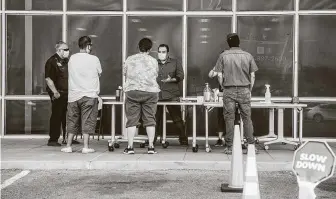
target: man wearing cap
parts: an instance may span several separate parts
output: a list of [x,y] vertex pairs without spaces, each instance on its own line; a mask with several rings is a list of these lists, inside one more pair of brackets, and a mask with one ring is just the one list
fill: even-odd
[[225,140],[226,146],[223,153],[232,154],[232,148],[234,131],[235,109],[235,104],[238,103],[241,116],[243,121],[245,136],[249,144],[254,144],[253,130],[253,126],[251,118],[251,93],[255,80],[255,73],[258,69],[253,57],[250,53],[246,52],[239,48],[240,42],[239,36],[235,33],[230,33],[227,37],[227,42],[230,48],[219,55],[214,71],[218,73],[218,80],[223,89],[223,100],[224,118],[226,126],[226,133]]

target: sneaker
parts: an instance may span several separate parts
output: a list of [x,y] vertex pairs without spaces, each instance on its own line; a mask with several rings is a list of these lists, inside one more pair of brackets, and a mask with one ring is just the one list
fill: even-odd
[[225,147],[224,152],[226,154],[232,154],[232,147]]
[[64,147],[66,148],[62,148],[61,151],[62,152],[68,153],[72,153],[72,147]]
[[128,147],[124,150],[124,154],[134,154],[134,149],[132,148],[128,148]]
[[48,144],[46,145],[51,146],[60,146],[62,145],[57,142],[48,142]]
[[83,148],[82,151],[82,153],[86,154],[89,153],[93,153],[96,151],[94,149],[90,148]]
[[223,140],[222,139],[218,139],[215,145],[217,147],[224,146]]
[[154,148],[153,146],[152,148],[148,148],[148,154],[156,154],[157,153]]

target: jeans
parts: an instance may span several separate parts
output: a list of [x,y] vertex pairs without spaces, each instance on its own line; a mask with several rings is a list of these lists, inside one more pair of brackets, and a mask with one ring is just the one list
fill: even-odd
[[226,134],[225,139],[227,147],[231,147],[233,143],[234,130],[235,110],[235,104],[238,103],[241,117],[242,117],[245,136],[249,144],[254,144],[253,131],[253,126],[251,118],[251,94],[249,88],[245,87],[225,87],[223,93],[223,100],[224,118],[226,126]]

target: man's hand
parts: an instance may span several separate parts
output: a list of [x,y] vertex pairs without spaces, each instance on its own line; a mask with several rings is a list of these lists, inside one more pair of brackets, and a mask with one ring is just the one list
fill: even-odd
[[54,98],[56,99],[60,98],[60,94],[57,90],[55,93],[54,91]]
[[173,82],[173,80],[168,74],[168,78],[160,81],[162,81],[162,82],[166,83]]

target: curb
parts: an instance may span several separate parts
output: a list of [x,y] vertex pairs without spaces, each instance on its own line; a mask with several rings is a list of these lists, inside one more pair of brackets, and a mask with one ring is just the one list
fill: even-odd
[[[131,171],[137,171],[160,170],[213,170],[217,171],[230,170],[231,165],[231,161],[1,161],[1,169],[24,169],[35,170],[61,170],[65,169],[72,170],[108,170]],[[292,162],[257,162],[257,167],[258,171],[291,171]],[[244,165],[247,163],[245,161]]]

